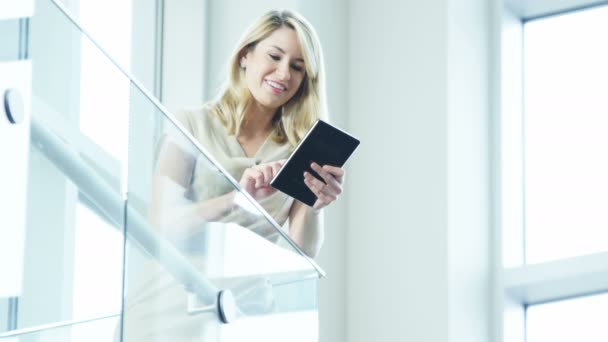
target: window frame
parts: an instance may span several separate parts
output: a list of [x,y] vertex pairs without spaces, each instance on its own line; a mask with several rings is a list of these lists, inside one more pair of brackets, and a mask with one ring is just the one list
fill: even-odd
[[[608,292],[608,251],[604,252],[562,259],[536,264],[525,264],[525,242],[523,214],[523,183],[520,190],[521,195],[521,213],[515,213],[520,229],[504,226],[504,219],[507,215],[504,197],[508,190],[503,185],[504,178],[510,176],[503,170],[507,166],[504,160],[509,156],[505,151],[505,140],[514,138],[504,133],[505,119],[509,116],[523,121],[523,24],[530,20],[576,11],[598,6],[608,5],[608,1],[588,0],[566,0],[558,2],[547,0],[506,0],[497,2],[495,36],[499,42],[495,47],[498,51],[495,56],[496,77],[495,84],[496,90],[494,95],[497,102],[492,130],[495,136],[493,165],[494,183],[494,196],[495,254],[496,314],[497,340],[507,342],[526,342],[526,308],[532,305]],[[520,162],[523,163],[523,151],[520,151]],[[523,167],[519,176],[523,182]]]

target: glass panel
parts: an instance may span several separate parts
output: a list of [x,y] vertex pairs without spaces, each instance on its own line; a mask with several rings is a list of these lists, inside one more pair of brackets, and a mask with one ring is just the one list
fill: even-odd
[[528,264],[602,251],[608,249],[608,160],[606,149],[608,145],[608,65],[608,46],[605,42],[608,29],[608,7],[604,6],[564,15],[529,22],[524,26],[525,123],[525,198],[526,254]]
[[120,314],[114,316],[106,317],[82,322],[68,323],[61,326],[45,328],[41,330],[20,333],[14,332],[12,333],[0,334],[0,341],[5,342],[57,342],[76,341],[99,342],[104,342],[113,341],[120,318]]
[[608,340],[608,325],[605,323],[608,316],[608,295],[604,294],[580,298],[573,299],[539,305],[530,306],[527,311],[527,342],[543,342],[547,341],[558,342],[583,341],[588,342],[603,342]]
[[[113,157],[118,160],[124,160],[126,151],[127,123],[129,103],[129,82],[110,60],[97,49],[89,39],[83,36],[81,40],[81,71],[80,80],[82,92],[80,106],[81,115],[80,122],[80,130]],[[130,70],[131,48],[131,1],[121,0],[99,1],[79,1],[79,21],[98,44],[117,62],[126,70]],[[108,125],[108,123],[113,123],[113,129],[99,129]],[[108,25],[110,17],[112,24]]]
[[101,313],[119,313],[122,308],[122,275],[121,268],[123,260],[123,234],[110,223],[100,218],[97,214],[82,203],[78,203],[76,210],[76,227],[74,243],[74,272],[73,313],[75,317],[95,317]]
[[20,19],[5,19],[0,16],[0,42],[3,42],[0,45],[0,61],[13,61],[19,59],[20,51]]
[[104,49],[119,65],[127,70],[130,70],[131,54],[132,20],[132,0],[108,0],[102,1],[70,0],[69,2],[77,4],[79,14],[78,19],[84,30],[91,35],[92,39]]
[[[120,314],[122,303],[122,268],[124,201],[120,193],[122,161],[105,152],[106,146],[87,137],[80,129],[81,118],[89,114],[90,107],[80,105],[94,93],[108,99],[110,94],[104,90],[119,88],[94,74],[87,74],[87,82],[106,86],[95,89],[83,86],[84,46],[91,44],[78,30],[51,2],[46,0],[37,2],[35,15],[30,19],[29,46],[32,69],[32,97],[25,99],[31,107],[31,120],[29,145],[23,150],[28,159],[25,211],[23,259],[21,284],[16,296],[0,299],[0,333],[34,327],[63,321],[80,320]],[[121,149],[126,152],[127,106],[123,114],[124,122],[111,122],[112,126],[97,125],[96,129],[120,142],[120,131],[125,132]],[[126,84],[125,93],[129,95],[129,79],[114,68],[106,70],[116,76],[115,82]],[[97,49],[89,49],[88,56],[101,55]],[[102,192],[104,196],[95,195],[96,190]]]
[[[207,158],[162,111],[141,92],[133,86],[131,96],[130,128],[129,148],[127,233],[132,237],[127,243],[125,312],[123,333],[126,341],[162,340],[187,341],[195,339],[206,341],[241,341],[244,334],[255,340],[284,340],[290,330],[276,325],[286,319],[312,334],[317,333],[317,283],[319,274],[309,259],[303,257],[279,231],[281,227],[250,201],[248,197],[235,188],[234,180]],[[235,296],[237,323],[222,325],[214,311],[201,309],[216,302],[217,290],[229,289]],[[206,291],[199,291],[172,267],[177,257],[190,266],[196,276],[201,276],[210,285]],[[137,243],[142,233],[151,229],[163,238],[153,250]],[[278,210],[290,205],[290,200],[277,192],[274,205]]]
[[269,341],[298,341],[305,342],[318,340],[318,309],[317,296],[318,279],[309,279],[311,280],[282,283],[276,280],[272,285],[272,295],[275,300],[275,310],[269,315],[250,315],[237,321],[232,324],[220,325],[218,341],[227,342],[244,341],[250,339]]
[[[155,340],[181,341],[194,337],[205,340],[241,340],[244,333],[255,339],[283,340],[298,327],[304,336],[317,335],[318,267],[303,255],[264,209],[268,203],[258,204],[241,191],[228,173],[215,166],[157,106],[155,102],[143,94],[50,0],[37,1],[35,16],[31,20],[29,48],[32,65],[31,135],[28,153],[27,197],[22,288],[12,298],[0,298],[0,319],[9,316],[0,326],[0,336],[8,337],[9,332],[68,321],[96,320],[120,314],[125,291],[124,341]],[[122,331],[117,319],[105,321],[100,331],[85,326],[79,331],[75,326],[21,336],[18,340],[107,341]],[[205,182],[182,183],[174,175],[178,165],[193,165],[192,179],[203,173],[209,179]],[[283,224],[291,201],[282,195],[270,198],[277,211],[272,213]],[[221,325],[216,305],[219,297],[223,301],[224,318],[237,318],[238,325]],[[214,200],[221,197],[230,210],[219,210]],[[204,198],[207,189],[213,189],[215,195]],[[128,188],[124,176],[129,166]],[[186,215],[192,209],[197,209],[197,215]],[[171,158],[179,158],[183,163],[173,163]],[[123,268],[123,250],[128,264]]]

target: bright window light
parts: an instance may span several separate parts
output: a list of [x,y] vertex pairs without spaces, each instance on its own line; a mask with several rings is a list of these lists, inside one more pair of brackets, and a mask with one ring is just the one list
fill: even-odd
[[608,325],[606,324],[608,316],[608,294],[604,294],[532,306],[527,309],[527,342],[569,342],[574,341],[597,342],[603,342],[608,341]]
[[[80,128],[83,133],[107,152],[114,158],[122,163],[126,160],[130,85],[129,79],[100,52],[84,34],[81,39],[82,48],[81,53],[81,69],[80,82],[81,86],[80,111]],[[105,1],[80,1],[80,18],[84,28],[103,49],[126,70],[130,70],[132,25],[132,6],[131,1],[119,0],[109,0]]]
[[528,22],[524,26],[524,139],[525,245],[526,263],[536,263],[608,250],[608,47],[605,40],[608,29],[608,5]]

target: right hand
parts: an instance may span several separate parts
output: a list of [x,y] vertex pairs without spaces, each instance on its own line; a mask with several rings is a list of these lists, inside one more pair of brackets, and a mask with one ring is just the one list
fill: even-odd
[[245,170],[241,178],[240,183],[241,187],[251,195],[255,199],[259,201],[275,193],[277,190],[270,185],[270,182],[285,162],[285,160],[281,160],[273,162],[267,163],[254,166]]

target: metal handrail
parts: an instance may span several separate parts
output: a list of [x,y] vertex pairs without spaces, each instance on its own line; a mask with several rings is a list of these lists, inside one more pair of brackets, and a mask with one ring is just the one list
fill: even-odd
[[128,221],[128,229],[125,234],[139,244],[141,248],[157,260],[190,292],[196,295],[200,301],[207,304],[209,311],[218,311],[218,316],[222,318],[222,311],[226,311],[219,302],[223,292],[229,292],[229,290],[220,290],[211,283],[170,243],[153,230],[147,222],[136,210],[132,209],[120,195],[113,191],[111,186],[96,174],[95,170],[84,161],[76,150],[44,125],[36,116],[32,114],[31,123],[31,144],[36,147],[78,187],[80,192],[86,196],[104,215],[114,223],[116,227],[120,227]]

